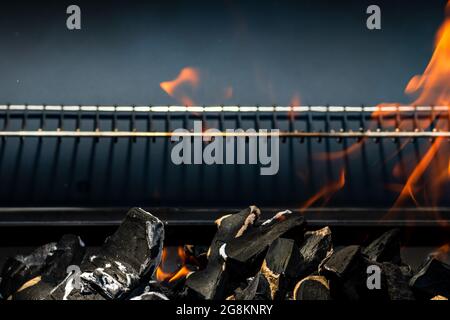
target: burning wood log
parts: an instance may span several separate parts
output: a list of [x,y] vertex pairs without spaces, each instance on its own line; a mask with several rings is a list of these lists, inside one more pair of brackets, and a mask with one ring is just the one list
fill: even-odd
[[418,296],[422,298],[430,299],[436,296],[450,297],[450,265],[440,261],[431,256],[424,263],[420,268],[420,270],[410,279],[410,285]]
[[126,217],[116,232],[106,240],[101,249],[96,253],[86,258],[81,265],[81,289],[73,287],[73,279],[66,279],[65,283],[60,284],[59,289],[52,292],[52,298],[59,299],[87,299],[92,298],[97,299],[99,294],[108,299],[122,298],[142,282],[150,280],[161,260],[164,237],[164,225],[159,219],[140,208],[133,208],[128,212]]
[[305,278],[298,282],[294,289],[293,294],[293,300],[331,300],[330,289],[328,281],[325,277],[321,276],[313,275]]
[[365,248],[361,251],[369,260],[377,262],[392,262],[396,264],[401,264],[400,251],[400,229],[393,229],[386,232],[376,239]]
[[[77,265],[81,263],[85,252],[85,248],[84,244],[79,237],[72,235],[64,235],[58,243],[52,243],[41,247],[34,251],[31,255],[24,257],[20,256],[13,259],[9,260],[12,264],[7,265],[4,272],[7,277],[1,277],[6,280],[1,284],[10,294],[9,299],[18,300],[40,300],[47,296],[52,289],[67,276],[66,269],[71,265]],[[12,282],[16,280],[16,285]]]
[[226,297],[226,281],[227,275],[225,271],[224,261],[220,256],[219,250],[223,245],[236,238],[240,237],[250,229],[260,216],[260,211],[256,206],[252,206],[238,213],[224,216],[216,221],[218,228],[207,254],[208,260],[207,266],[204,270],[198,271],[190,275],[186,280],[186,288],[188,288],[188,295],[195,296],[204,299],[221,299]]

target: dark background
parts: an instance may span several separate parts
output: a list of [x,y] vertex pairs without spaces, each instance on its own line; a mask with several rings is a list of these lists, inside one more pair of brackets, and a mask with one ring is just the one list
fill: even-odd
[[[445,0],[421,1],[414,0],[376,1],[357,0],[275,1],[99,1],[1,1],[0,10],[0,103],[63,104],[177,104],[176,100],[166,95],[159,87],[160,82],[175,78],[182,67],[191,66],[199,68],[202,80],[197,91],[191,94],[196,104],[288,104],[295,94],[300,94],[302,104],[377,104],[381,102],[407,102],[412,100],[404,96],[403,89],[412,76],[423,71],[432,53],[435,33],[444,16]],[[82,12],[82,31],[70,31],[66,29],[66,7],[71,4],[80,5]],[[371,4],[378,4],[382,11],[382,30],[372,32],[366,28],[366,8]],[[230,85],[233,89],[233,98],[225,100],[223,91]]]
[[[414,99],[404,96],[403,89],[413,75],[423,72],[432,54],[435,34],[444,17],[445,1],[194,1],[27,1],[3,2],[0,6],[0,103],[59,104],[175,104],[180,103],[161,90],[159,83],[176,77],[183,67],[190,66],[200,69],[200,85],[196,91],[185,88],[197,104],[287,105],[295,94],[300,94],[302,104],[369,105],[384,102],[409,102]],[[281,156],[279,175],[260,177],[258,166],[174,166],[169,159],[170,143],[165,140],[151,141],[122,139],[118,141],[85,139],[78,143],[71,139],[64,140],[27,138],[23,140],[12,138],[0,142],[0,206],[246,206],[253,203],[262,206],[297,207],[328,183],[336,181],[342,168],[347,170],[346,187],[333,197],[328,206],[371,206],[390,207],[399,193],[386,189],[387,184],[402,185],[405,179],[392,177],[393,166],[401,160],[407,173],[429,147],[429,141],[408,145],[399,153],[397,144],[389,140],[379,144],[369,143],[364,151],[353,153],[350,158],[331,162],[319,161],[311,156],[316,153],[342,150],[346,146],[333,140],[328,143],[312,141],[305,145],[292,140],[280,146]],[[77,3],[82,9],[82,31],[69,31],[66,27],[66,7]],[[382,30],[370,31],[366,28],[366,7],[377,3],[382,9]],[[93,119],[83,122],[83,130],[95,130]],[[47,121],[48,129],[57,129],[57,116]],[[224,89],[233,87],[233,98],[224,99]],[[22,122],[18,117],[9,129],[20,130]],[[121,130],[129,129],[126,121],[118,122]],[[145,119],[137,124],[138,130],[145,130]],[[105,119],[101,128],[110,129],[111,122]],[[155,129],[165,130],[163,117]],[[38,129],[39,120],[27,124]],[[356,121],[352,125],[356,131],[361,125]],[[279,123],[280,127],[287,128],[286,120]],[[64,129],[75,129],[73,122]],[[450,201],[443,198],[442,206]],[[342,126],[335,121],[336,130]]]

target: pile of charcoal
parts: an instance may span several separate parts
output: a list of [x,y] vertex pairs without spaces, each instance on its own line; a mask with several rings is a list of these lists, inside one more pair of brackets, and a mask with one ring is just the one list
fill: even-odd
[[280,212],[266,222],[259,219],[261,212],[257,207],[252,206],[240,212],[223,216],[216,221],[217,231],[207,251],[191,246],[185,246],[190,272],[170,282],[157,280],[156,271],[161,262],[164,243],[164,225],[158,218],[139,208],[131,209],[117,231],[105,241],[102,247],[87,253],[83,242],[78,236],[66,235],[58,242],[48,244],[38,248],[28,256],[18,256],[8,259],[0,275],[0,299],[19,300],[101,300],[118,299],[141,300],[194,300],[198,299],[235,300],[382,300],[447,299],[450,295],[450,266],[430,254],[416,271],[401,261],[400,253],[400,232],[396,229],[390,230],[365,246],[354,245],[333,249],[332,233],[328,227],[316,230],[307,230],[305,218],[289,211]]

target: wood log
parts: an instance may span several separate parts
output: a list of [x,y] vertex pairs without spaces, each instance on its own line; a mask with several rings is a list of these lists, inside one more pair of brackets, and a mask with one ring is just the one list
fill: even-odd
[[293,300],[332,300],[331,297],[329,284],[327,279],[322,276],[313,275],[305,278],[298,282],[295,287],[293,293]]
[[361,251],[369,260],[377,262],[391,262],[397,264],[401,264],[400,251],[400,229],[392,229],[382,234],[380,237],[376,239]]
[[222,217],[216,221],[218,229],[213,239],[207,255],[208,259],[208,263],[205,269],[192,273],[186,280],[186,286],[187,290],[186,295],[192,298],[209,299],[224,299],[227,295],[228,285],[227,280],[229,275],[225,271],[224,261],[221,257],[219,251],[222,246],[232,240],[240,237],[250,230],[258,219],[260,215],[260,210],[255,206],[251,206],[240,212]]
[[450,297],[450,265],[449,265],[439,260],[430,255],[425,261],[419,269],[419,271],[410,279],[410,285],[417,296],[421,298],[430,299],[436,296]]

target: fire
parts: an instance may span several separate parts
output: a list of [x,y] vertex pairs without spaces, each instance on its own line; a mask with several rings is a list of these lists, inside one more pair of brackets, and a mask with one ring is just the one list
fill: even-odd
[[[290,104],[291,107],[300,106],[301,104],[300,95],[297,93],[295,93],[291,99]],[[291,110],[290,112],[289,110],[288,116],[291,121],[295,120],[295,111]]]
[[194,105],[194,101],[188,96],[182,92],[182,87],[189,85],[193,90],[197,88],[200,82],[200,74],[197,68],[190,67],[184,67],[181,71],[177,77],[174,80],[162,82],[160,83],[160,87],[170,96],[176,99],[186,106],[190,106]]
[[[447,112],[450,112],[450,87],[449,83],[450,75],[450,1],[448,1],[446,8],[446,18],[437,33],[433,54],[424,72],[411,78],[405,89],[406,94],[417,96],[412,105],[428,105],[447,106]],[[403,205],[406,199],[410,199],[417,205],[419,205],[415,195],[415,191],[418,187],[419,183],[427,170],[429,170],[432,177],[431,187],[434,189],[430,191],[433,204],[437,203],[436,197],[440,194],[442,179],[443,166],[438,166],[441,161],[439,157],[447,152],[439,153],[439,149],[446,148],[443,137],[438,137],[433,142],[417,165],[411,170],[401,191],[393,206],[396,207]],[[448,129],[441,120],[437,122],[435,118],[428,121],[423,121],[421,124],[422,129],[428,127],[434,122],[434,128],[438,131]],[[379,110],[373,113],[374,116],[380,115],[380,109],[387,106],[385,104],[379,106]],[[446,172],[450,175],[450,162]],[[449,159],[445,159],[446,164]]]
[[441,246],[435,251],[431,254],[434,257],[439,260],[445,261],[448,257],[450,252],[450,244],[448,243]]
[[303,212],[308,208],[318,201],[323,198],[326,203],[336,192],[337,192],[342,189],[345,185],[345,171],[343,168],[340,173],[340,175],[339,180],[333,182],[325,186],[305,202],[302,206],[300,210],[302,212]]
[[163,282],[168,282],[170,283],[177,280],[185,277],[192,271],[186,265],[187,260],[188,260],[183,246],[179,246],[177,249],[177,260],[181,266],[177,271],[171,272],[167,272],[163,270],[164,265],[167,261],[168,252],[167,248],[163,248],[162,257],[161,263],[157,269],[156,273],[156,277],[158,281]]
[[450,104],[450,87],[448,81],[450,77],[450,0],[446,7],[446,17],[444,22],[441,26],[437,33],[435,44],[435,49],[430,61],[423,74],[414,76],[409,82],[404,91],[408,94],[414,94],[418,93],[419,95],[413,105],[433,104],[447,106]]

